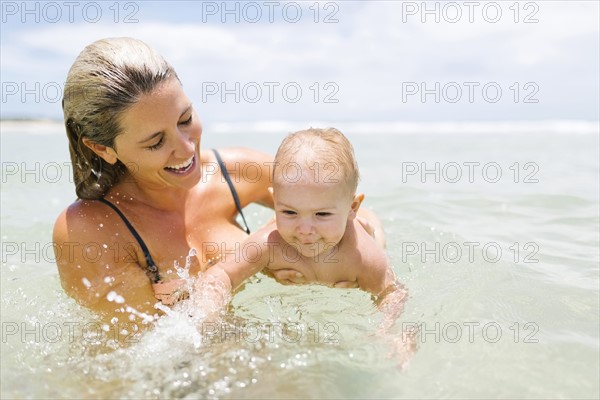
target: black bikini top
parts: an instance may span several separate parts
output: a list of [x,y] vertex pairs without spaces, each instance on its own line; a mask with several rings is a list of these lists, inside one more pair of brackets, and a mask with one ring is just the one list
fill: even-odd
[[[145,243],[133,226],[125,216],[115,205],[104,198],[99,199],[99,200],[113,209],[121,218],[127,227],[139,244],[144,254],[146,262],[146,272],[153,283],[159,283],[161,280],[157,267]],[[226,168],[217,150],[213,149],[215,155],[219,166],[232,194],[237,210],[243,221],[246,233],[250,234],[250,230],[246,221],[237,193]]]

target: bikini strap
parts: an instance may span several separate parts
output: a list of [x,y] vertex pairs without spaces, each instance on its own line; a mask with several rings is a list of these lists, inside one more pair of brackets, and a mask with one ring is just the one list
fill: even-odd
[[245,226],[245,230],[247,234],[250,234],[250,230],[247,223],[244,215],[242,209],[237,193],[226,168],[220,156],[220,155],[216,149],[211,149],[215,155],[220,168],[225,179],[229,187],[233,197],[238,213],[240,214]]
[[125,216],[114,204],[108,201],[104,198],[101,198],[98,200],[107,205],[113,209],[121,218],[140,246],[144,254],[146,261],[146,273],[152,282],[152,283],[156,283],[160,282],[160,277],[157,266],[154,262],[146,245],[141,237]]

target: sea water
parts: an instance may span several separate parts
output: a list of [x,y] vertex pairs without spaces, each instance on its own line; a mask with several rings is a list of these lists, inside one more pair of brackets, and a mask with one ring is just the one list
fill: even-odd
[[[94,339],[103,334],[92,315],[63,293],[54,262],[51,234],[56,215],[75,199],[65,135],[59,123],[3,123],[1,132],[2,172],[1,225],[2,230],[1,305],[2,331],[1,398],[448,398],[599,398],[599,136],[597,123],[578,125],[551,123],[528,126],[471,125],[454,127],[421,125],[339,126],[353,142],[361,171],[360,190],[367,194],[363,205],[377,212],[385,226],[388,253],[397,274],[409,291],[409,298],[396,325],[383,334],[376,332],[381,316],[369,295],[357,289],[333,289],[320,286],[283,286],[259,273],[233,298],[229,309],[220,321],[198,326],[190,323],[182,303],[157,322],[154,329],[135,337],[131,345],[108,352],[97,351]],[[293,129],[284,123],[271,130],[206,125],[202,147],[250,146],[273,154],[284,135]],[[400,369],[402,329],[417,325],[416,348],[408,366]],[[266,222],[273,213],[256,205],[247,210],[252,229]]]

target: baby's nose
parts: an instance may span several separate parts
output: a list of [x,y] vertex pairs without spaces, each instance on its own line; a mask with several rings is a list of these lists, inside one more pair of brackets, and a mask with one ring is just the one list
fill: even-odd
[[299,222],[299,223],[297,227],[298,232],[305,235],[311,234],[313,230],[313,226],[310,220],[304,219]]

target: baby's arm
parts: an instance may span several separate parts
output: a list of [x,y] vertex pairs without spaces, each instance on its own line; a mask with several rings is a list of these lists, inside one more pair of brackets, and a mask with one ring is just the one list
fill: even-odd
[[[357,279],[360,288],[376,296],[376,303],[379,310],[383,312],[384,317],[379,328],[384,331],[391,328],[400,314],[401,314],[408,296],[408,291],[404,286],[397,278],[380,243],[376,237],[369,237],[363,234],[358,242],[364,262],[359,271]],[[369,220],[379,222],[378,218]],[[384,240],[382,232],[379,237]],[[377,236],[377,229],[375,233]]]
[[[408,298],[408,291],[405,287],[396,277],[391,267],[387,266],[385,276],[382,280],[383,284],[376,284],[372,287],[380,288],[385,287],[383,291],[376,293],[373,291],[370,292],[376,295],[375,302],[378,308],[382,312],[383,317],[376,330],[376,335],[392,340],[391,355],[397,360],[399,368],[405,369],[416,352],[416,332],[411,328],[406,328],[403,326],[401,332],[394,328],[397,320],[404,310],[404,305]],[[378,271],[375,271],[375,277]]]
[[[229,285],[232,291],[236,290],[244,281],[260,271],[267,266],[269,258],[269,233],[273,231],[273,227],[269,225],[262,228],[248,237],[241,244],[239,252],[235,254],[223,254],[221,260],[207,271],[207,273],[214,269],[222,270],[229,279]],[[227,281],[224,275],[217,271],[212,274],[223,276],[220,279]]]
[[368,232],[362,232],[362,235],[358,235],[357,247],[360,251],[360,257],[362,261],[359,266],[357,277],[357,281],[360,288],[374,295],[374,302],[382,313],[382,319],[376,329],[376,335],[392,341],[392,355],[398,362],[398,366],[404,370],[415,353],[416,346],[415,335],[412,331],[403,329],[400,336],[395,328],[397,318],[404,312],[404,305],[408,298],[408,291],[397,278],[387,258],[385,252]]
[[267,265],[269,258],[268,232],[273,230],[267,226],[248,237],[241,245],[238,254],[225,254],[220,261],[199,276],[190,295],[191,300],[204,315],[212,315],[222,309],[229,302],[232,292],[237,288],[247,279],[261,270]]
[[384,317],[380,324],[379,329],[380,332],[384,332],[391,328],[395,323],[397,319],[402,313],[404,309],[404,305],[408,298],[408,291],[402,283],[396,278],[394,273],[390,268],[390,273],[393,277],[393,281],[387,285],[384,291],[377,296],[376,302],[378,309],[382,312]]
[[[360,208],[357,213],[356,220],[365,231],[374,241],[374,242],[381,251],[385,250],[386,246],[385,234],[382,223],[374,212],[366,209]],[[368,283],[365,282],[362,286],[355,280],[349,281],[340,281],[335,283],[333,287],[340,288],[356,288],[360,287],[376,295],[382,289],[378,287],[379,278],[375,278],[374,282]],[[369,250],[382,254],[386,262],[381,261],[382,265],[387,265],[387,259],[384,253],[380,252],[377,250]],[[300,281],[304,278],[301,274],[296,280]],[[374,287],[370,289],[365,288],[366,286],[370,287]],[[293,283],[301,283],[295,281]]]

